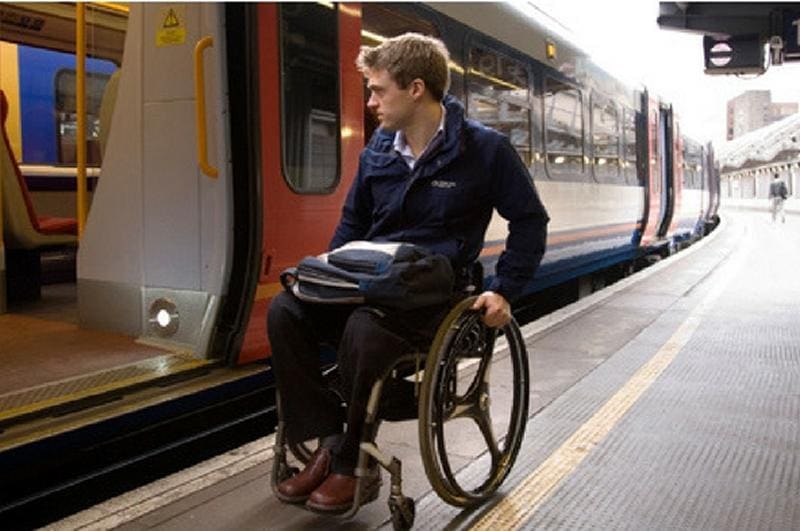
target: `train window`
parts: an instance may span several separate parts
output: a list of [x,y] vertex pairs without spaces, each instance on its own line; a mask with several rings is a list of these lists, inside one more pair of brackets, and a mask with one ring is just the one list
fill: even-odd
[[662,179],[660,166],[661,162],[660,144],[659,137],[659,112],[650,112],[649,118],[650,126],[650,152],[649,161],[650,167],[649,171],[653,174],[651,178],[652,182],[652,189],[653,193],[660,194]]
[[492,50],[480,47],[473,47],[469,54],[469,67],[467,73],[467,106],[468,116],[507,135],[515,148],[526,165],[531,165],[530,105],[528,72],[525,65]]
[[702,189],[702,156],[700,146],[695,145],[687,141],[684,148],[683,179],[684,187],[688,189]]
[[697,189],[703,189],[703,159],[704,161],[702,146],[697,146],[695,155],[694,166],[695,171],[694,188]]
[[362,43],[373,47],[386,39],[410,32],[414,32],[440,38],[440,34],[433,24],[396,8],[386,6],[375,3],[364,3],[362,7]]
[[[434,24],[426,20],[420,18],[415,14],[406,11],[404,6],[396,6],[390,7],[377,3],[363,3],[362,8],[362,24],[361,41],[364,46],[376,46],[388,38],[394,37],[409,32],[413,32],[440,38],[440,33]],[[459,70],[464,71],[451,65],[451,86],[449,92],[459,98],[463,96],[463,77]],[[366,102],[369,97],[369,92],[365,87],[365,114],[364,141],[368,141],[378,124],[377,119],[366,108]]]
[[584,179],[583,105],[581,91],[569,85],[547,77],[545,81],[544,103],[546,144],[545,142],[547,167],[550,174],[554,179],[580,181]]
[[[10,105],[18,111],[20,118],[18,124],[10,126],[9,135],[22,164],[53,165],[76,165],[77,115],[75,92],[76,78],[75,55],[71,53],[0,41],[0,48],[7,57],[15,57],[14,61],[9,63],[6,74],[0,82],[0,86],[12,95]],[[87,165],[96,166],[101,163],[99,140],[100,130],[100,105],[108,80],[117,67],[111,60],[92,57],[86,57],[86,71]],[[17,89],[11,91],[6,84],[12,80]]]
[[687,142],[684,148],[683,159],[683,184],[685,188],[693,188],[694,182],[694,164],[693,159],[694,159],[692,146]]
[[615,103],[593,97],[592,114],[593,163],[595,178],[602,183],[616,183],[620,181],[619,111]]
[[[77,160],[76,146],[77,134],[77,106],[75,93],[76,83],[76,71],[72,69],[62,69],[56,74],[55,85],[55,102],[58,162],[62,164],[75,164]],[[104,91],[110,75],[90,72],[86,74],[86,121],[87,125],[86,136],[86,157],[87,165],[99,165],[101,161],[100,144],[100,106]]]
[[636,112],[633,110],[624,106],[623,111],[623,119],[622,123],[623,129],[623,158],[622,165],[627,184],[644,186],[644,182],[639,180],[636,162],[637,158],[636,145]]
[[338,38],[337,9],[335,5],[319,3],[283,3],[279,5],[281,40],[282,157],[284,178],[294,192],[314,194],[333,192],[339,178],[339,123]]

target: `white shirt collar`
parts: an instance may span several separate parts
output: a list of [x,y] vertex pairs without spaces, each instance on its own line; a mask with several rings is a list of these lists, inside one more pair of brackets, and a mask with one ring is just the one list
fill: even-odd
[[419,159],[434,145],[435,145],[444,134],[445,119],[446,109],[441,105],[442,112],[441,119],[437,130],[421,153],[419,158],[414,156],[410,146],[407,143],[405,135],[402,130],[397,131],[394,137],[393,146],[396,151],[400,154],[411,169],[413,169]]

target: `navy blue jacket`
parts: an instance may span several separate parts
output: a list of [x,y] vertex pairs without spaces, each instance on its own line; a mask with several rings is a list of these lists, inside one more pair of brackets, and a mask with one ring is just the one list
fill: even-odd
[[457,271],[478,259],[483,246],[484,236],[494,208],[509,222],[509,235],[497,265],[496,276],[488,288],[511,301],[518,297],[526,284],[532,279],[545,250],[547,215],[526,168],[506,136],[473,120],[465,119],[463,106],[451,95],[443,100],[446,111],[444,141],[419,160],[412,171],[393,147],[394,132],[378,129],[360,156],[358,172],[343,207],[341,219],[330,245],[332,249],[354,240],[407,242],[423,246],[435,253],[447,256]]

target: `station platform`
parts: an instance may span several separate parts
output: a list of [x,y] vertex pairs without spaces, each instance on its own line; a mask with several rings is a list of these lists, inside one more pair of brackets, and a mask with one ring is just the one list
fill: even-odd
[[[420,462],[415,421],[383,424],[378,444],[403,460],[405,492],[416,499],[416,529],[800,529],[800,351],[800,217],[789,214],[785,223],[771,224],[768,213],[745,210],[723,210],[721,226],[703,241],[578,302],[523,327],[531,363],[531,415],[518,461],[495,498],[470,512],[447,506],[430,488]],[[47,529],[199,530],[390,529],[387,474],[380,497],[349,521],[314,514],[276,501],[269,486],[273,439],[268,437],[50,525]],[[480,468],[487,457],[475,440],[465,440],[459,451],[464,478]]]

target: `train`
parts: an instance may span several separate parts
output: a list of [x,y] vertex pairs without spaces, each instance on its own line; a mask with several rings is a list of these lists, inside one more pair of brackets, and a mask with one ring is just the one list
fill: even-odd
[[[441,38],[451,51],[451,92],[464,103],[467,115],[506,134],[524,162],[551,217],[546,254],[525,295],[533,299],[550,288],[675,251],[705,236],[718,223],[719,175],[712,148],[685,136],[674,108],[643,86],[630,87],[597,65],[539,11],[520,4],[458,3],[86,3],[89,207],[82,234],[71,229],[47,234],[47,220],[74,217],[76,120],[74,98],[77,6],[69,4],[0,4],[4,144],[0,262],[0,354],[6,368],[0,382],[0,518],[24,518],[35,526],[131,487],[134,477],[151,478],[179,468],[187,455],[200,460],[264,431],[275,415],[265,318],[270,301],[281,289],[279,273],[303,257],[326,250],[357,167],[358,155],[377,125],[366,109],[367,90],[354,62],[360,48],[411,30]],[[479,259],[490,276],[508,233],[503,219],[494,215]],[[73,282],[49,282],[46,269],[56,256],[72,256]]]

